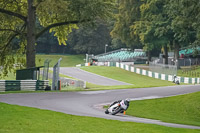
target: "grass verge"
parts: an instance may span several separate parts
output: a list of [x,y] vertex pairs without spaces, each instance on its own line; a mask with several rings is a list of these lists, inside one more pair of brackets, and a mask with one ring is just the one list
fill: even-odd
[[129,115],[146,118],[161,120],[161,121],[173,123],[178,123],[183,124],[200,126],[200,92],[195,92],[197,93],[194,93],[183,95],[166,98],[158,99],[146,100],[138,101],[134,101],[130,102],[130,106],[128,110],[127,109],[127,114]]
[[44,61],[47,59],[50,59],[51,60],[50,65],[50,67],[53,67],[61,57],[62,59],[60,65],[60,67],[74,67],[78,64],[84,63],[84,55],[43,55],[37,54],[36,57],[36,62],[37,66],[42,66],[44,65]]
[[[122,89],[123,88],[138,88],[151,87],[166,86],[170,86],[174,85],[174,84],[168,81],[161,80],[153,78],[149,78],[151,77],[141,75],[124,70],[119,68],[113,67],[106,67],[100,66],[102,67],[96,66],[93,66],[89,67],[81,67],[81,69],[103,76],[117,80],[132,84],[134,85],[130,85],[114,86],[105,87],[108,88],[112,89],[114,88],[118,88],[118,87]],[[97,86],[96,88],[105,88],[101,86],[102,87]]]
[[69,115],[62,113],[39,109],[14,105],[4,104],[6,103],[0,103],[0,115],[1,113],[0,122],[0,133],[14,133],[18,132],[23,133],[35,133],[37,132],[48,133],[101,133],[109,132],[116,133],[128,132],[135,133],[199,133],[199,130],[185,129],[166,127],[157,125],[149,124],[145,124],[130,122],[124,122],[113,120],[109,120],[98,118],[78,116]]
[[200,66],[194,66],[196,67],[186,68],[182,68],[178,70],[178,74],[176,75],[183,77],[189,77],[193,78],[198,77],[200,76]]

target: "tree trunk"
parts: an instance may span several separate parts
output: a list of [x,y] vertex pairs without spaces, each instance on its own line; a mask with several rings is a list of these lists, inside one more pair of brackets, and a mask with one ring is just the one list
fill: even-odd
[[179,64],[179,44],[174,41],[174,54],[175,64],[179,70],[180,67]]
[[168,49],[166,44],[164,47],[165,62],[163,63],[168,64]]
[[34,18],[36,18],[35,13],[35,7],[33,5],[33,0],[28,0],[28,10],[27,25],[27,40],[26,55],[26,66],[27,68],[34,67],[35,67],[35,41],[36,43],[35,34],[35,23],[36,19]]

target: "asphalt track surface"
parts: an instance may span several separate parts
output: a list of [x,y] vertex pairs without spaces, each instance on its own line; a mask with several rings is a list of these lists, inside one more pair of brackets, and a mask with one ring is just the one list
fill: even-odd
[[[137,100],[157,98],[165,97],[184,94],[189,93],[200,91],[200,85],[178,85],[176,86],[165,87],[145,88],[132,89],[116,90],[90,91],[72,92],[57,92],[53,93],[49,92],[45,93],[34,93],[8,94],[4,94],[0,95],[0,102],[17,105],[32,107],[43,109],[51,110],[68,114],[83,116],[88,116],[101,118],[117,120],[124,121],[129,121],[141,123],[145,123],[156,124],[165,126],[181,128],[200,129],[198,126],[193,126],[177,124],[168,123],[157,120],[154,120],[134,117],[123,115],[117,115],[113,116],[111,115],[107,115],[104,113],[104,109],[102,109],[102,105],[110,103],[116,100],[122,99],[129,98],[133,100]],[[156,108],[155,111],[156,113]]]
[[90,83],[97,84],[95,85],[110,86],[125,85],[131,85],[131,84],[120,81],[119,81],[105,77],[92,73],[88,72],[76,67],[60,67],[60,73],[61,73],[68,76],[76,78],[81,80],[86,81]]

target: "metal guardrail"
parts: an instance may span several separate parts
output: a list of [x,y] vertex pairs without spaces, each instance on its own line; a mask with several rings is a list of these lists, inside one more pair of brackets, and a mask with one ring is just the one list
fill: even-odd
[[48,85],[49,85],[49,81],[47,80],[0,80],[0,91],[21,91],[19,90],[28,91],[44,90],[45,90]]

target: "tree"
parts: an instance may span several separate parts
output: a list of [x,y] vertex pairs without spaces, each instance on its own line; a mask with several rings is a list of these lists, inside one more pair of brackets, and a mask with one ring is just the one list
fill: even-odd
[[105,23],[105,21],[100,20],[96,20],[96,24],[95,28],[87,27],[79,27],[79,29],[78,30],[74,30],[69,36],[69,38],[67,42],[70,46],[74,47],[72,49],[77,53],[81,54],[85,53],[90,54],[98,54],[103,53],[105,48],[105,44],[110,44],[111,42],[110,31],[108,28],[107,23]]
[[69,48],[69,45],[59,45],[57,38],[57,37],[54,36],[54,33],[45,32],[42,36],[39,36],[41,37],[37,39],[36,44],[37,44],[36,47],[36,53],[43,53],[47,54],[54,53],[64,53],[66,52],[66,48],[70,49]]
[[175,59],[178,61],[179,56],[179,52],[180,48],[199,44],[199,23],[200,25],[198,16],[200,15],[200,11],[199,6],[200,5],[199,1],[193,0],[169,0],[167,4],[166,5],[167,13],[169,17],[172,21],[171,24],[171,28],[174,33],[174,38],[173,42],[174,46]]
[[125,44],[130,47],[136,47],[140,46],[139,36],[131,34],[132,31],[131,30],[130,26],[135,22],[140,20],[140,6],[142,2],[139,0],[120,0],[119,3],[118,13],[115,15],[116,21],[113,30],[112,29],[111,34],[112,38],[115,38],[121,40],[121,42]]
[[169,33],[169,28],[166,26],[169,24],[168,19],[165,12],[164,11],[164,7],[165,1],[163,0],[144,0],[142,4],[140,6],[140,13],[141,15],[139,20],[132,23],[131,28],[131,34],[137,36],[139,36],[140,41],[143,45],[145,50],[148,51],[148,59],[150,62],[151,56],[151,51],[153,51],[155,49],[161,49],[161,47],[164,47],[165,51],[165,59],[167,65],[168,57],[167,52],[168,54],[167,48],[167,44],[169,43],[168,39]]
[[[104,20],[111,16],[114,5],[113,0],[52,0],[0,0],[0,18],[1,16],[0,24],[1,22],[0,29],[0,37],[2,41],[0,42],[1,52],[1,60],[0,65],[7,69],[4,64],[9,61],[8,65],[9,64],[14,64],[13,57],[11,61],[10,55],[14,53],[17,54],[21,54],[26,53],[26,66],[27,68],[35,66],[35,44],[37,39],[44,33],[49,30],[54,33],[58,40],[59,44],[66,44],[67,37],[72,30],[73,29],[78,29],[78,25],[93,25],[96,18],[100,18]],[[11,46],[12,42],[17,37],[20,41],[20,49],[14,52]],[[37,29],[36,24],[37,20],[43,28],[41,29]]]

